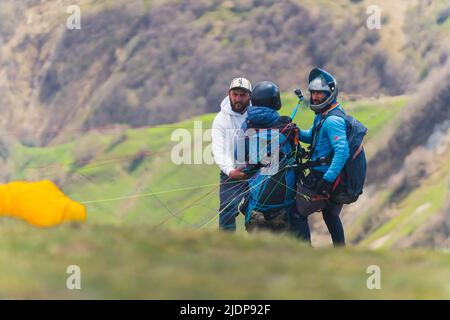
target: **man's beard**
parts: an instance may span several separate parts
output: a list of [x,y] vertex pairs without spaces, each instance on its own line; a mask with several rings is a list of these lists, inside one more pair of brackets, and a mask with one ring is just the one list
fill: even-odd
[[314,105],[318,105],[324,102],[325,101],[327,100],[325,99],[321,100],[319,100],[313,101]]
[[[316,100],[310,99],[312,100],[311,102],[315,105],[319,105],[325,102],[328,98],[329,97],[324,97],[326,98]],[[315,111],[316,116],[317,114],[321,114],[323,111],[327,106],[325,106],[320,109],[322,110]]]
[[248,103],[245,105],[241,103],[234,103],[230,101],[232,110],[235,112],[242,113],[247,109],[248,105]]
[[313,103],[316,105],[318,105],[324,103],[327,99],[329,97],[324,97],[323,99],[319,99],[315,101],[313,99]]

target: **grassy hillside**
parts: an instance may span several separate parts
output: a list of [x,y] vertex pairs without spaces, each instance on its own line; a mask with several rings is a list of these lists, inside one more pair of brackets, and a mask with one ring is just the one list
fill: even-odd
[[[449,151],[445,154],[438,158],[439,164],[436,164],[439,168],[428,177],[422,180],[418,186],[409,190],[402,190],[396,189],[395,184],[385,186],[383,190],[378,193],[370,206],[360,212],[356,221],[350,224],[348,230],[348,236],[352,239],[357,239],[361,246],[382,247],[388,248],[396,244],[402,246],[406,246],[411,245],[411,241],[404,241],[405,239],[417,237],[421,237],[421,227],[433,220],[433,216],[443,215],[447,214],[445,210],[449,194],[448,185],[450,181],[450,168],[448,160],[450,156]],[[440,242],[433,245],[440,248],[445,248],[449,245],[448,240]],[[434,230],[429,230],[431,238]]]
[[[116,299],[120,298],[157,299],[375,299],[450,299],[450,287],[448,281],[448,267],[450,255],[421,251],[365,251],[353,249],[312,249],[292,239],[267,235],[252,235],[238,234],[232,236],[215,232],[182,231],[161,232],[145,226],[119,227],[88,224],[81,227],[67,226],[46,230],[39,230],[14,221],[1,220],[0,227],[2,238],[0,245],[0,298],[39,298],[76,299],[87,298]],[[81,269],[81,290],[66,290],[67,275],[66,270],[69,265],[78,265]],[[367,267],[375,264],[381,268],[381,290],[367,290]]]

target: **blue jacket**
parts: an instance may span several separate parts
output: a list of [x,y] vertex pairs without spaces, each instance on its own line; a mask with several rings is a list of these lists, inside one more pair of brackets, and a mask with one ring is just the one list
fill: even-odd
[[261,128],[270,128],[274,126],[278,122],[279,118],[279,113],[276,111],[267,107],[249,106],[247,110],[247,118],[243,125],[242,129],[247,129],[249,122],[256,127]]
[[[245,137],[244,131],[248,129],[249,127],[254,128],[260,128],[269,129],[274,127],[278,122],[280,117],[278,112],[270,108],[266,107],[253,106],[249,106],[247,110],[247,116],[246,120],[242,125],[241,130],[235,137],[235,141],[234,156],[237,163],[242,164],[244,160],[243,156],[248,156],[250,163],[255,164],[258,162],[261,156],[270,150],[270,144],[260,150],[259,147],[259,138],[257,144],[257,150],[249,150],[249,145],[248,140],[245,144],[245,149],[243,149],[244,145]],[[245,151],[245,154],[238,155],[238,145],[242,147],[241,151]],[[256,139],[256,136],[251,137]]]
[[[344,119],[340,117],[332,115],[325,120],[319,134],[317,144],[311,159],[313,161],[317,160],[320,158],[328,156],[333,152],[334,153],[331,164],[314,167],[312,168],[316,171],[324,172],[323,178],[329,182],[334,182],[344,166],[349,156],[349,148],[346,133],[346,123]],[[320,122],[322,115],[320,114],[315,116],[313,126],[308,130],[300,130],[300,141],[311,144],[313,128],[317,126]],[[339,103],[335,107],[327,111],[328,112],[337,108],[344,112]]]

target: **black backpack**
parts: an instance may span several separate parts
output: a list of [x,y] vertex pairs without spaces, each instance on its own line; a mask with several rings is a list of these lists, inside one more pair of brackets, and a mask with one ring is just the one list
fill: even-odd
[[[319,123],[313,131],[312,142],[309,153],[309,159],[312,156],[318,139],[319,132],[323,124],[328,117],[333,115],[338,116],[344,119],[346,123],[346,134],[349,147],[349,151],[350,155],[345,164],[341,172],[334,183],[330,199],[337,204],[349,204],[355,202],[362,193],[365,181],[367,164],[363,144],[363,140],[367,132],[367,128],[357,120],[351,116],[345,114],[341,109],[334,109],[322,117]],[[333,158],[333,152],[330,155],[315,161],[309,161],[307,165],[309,168],[321,165],[329,165]]]

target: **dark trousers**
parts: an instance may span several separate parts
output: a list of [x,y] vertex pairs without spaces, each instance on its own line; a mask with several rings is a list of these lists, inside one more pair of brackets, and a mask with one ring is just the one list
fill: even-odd
[[220,174],[220,195],[219,218],[219,230],[234,231],[236,230],[236,217],[239,213],[238,208],[239,203],[242,201],[248,188],[248,184],[246,180],[235,180],[229,179],[229,177],[222,172]]
[[299,213],[297,208],[295,204],[289,209],[291,210],[290,223],[290,229],[292,234],[299,239],[304,241],[311,242],[310,230],[308,222],[308,217],[300,214]]
[[314,190],[317,183],[321,178],[322,174],[313,172],[307,176],[303,184],[298,184],[296,202],[297,210],[300,216],[298,219],[301,221],[301,235],[305,240],[310,241],[310,235],[309,226],[307,226],[307,219],[313,212],[321,211],[324,220],[332,239],[334,246],[340,246],[345,245],[345,236],[343,226],[339,216],[343,206],[342,204],[337,204],[327,199],[317,199],[317,195]]

